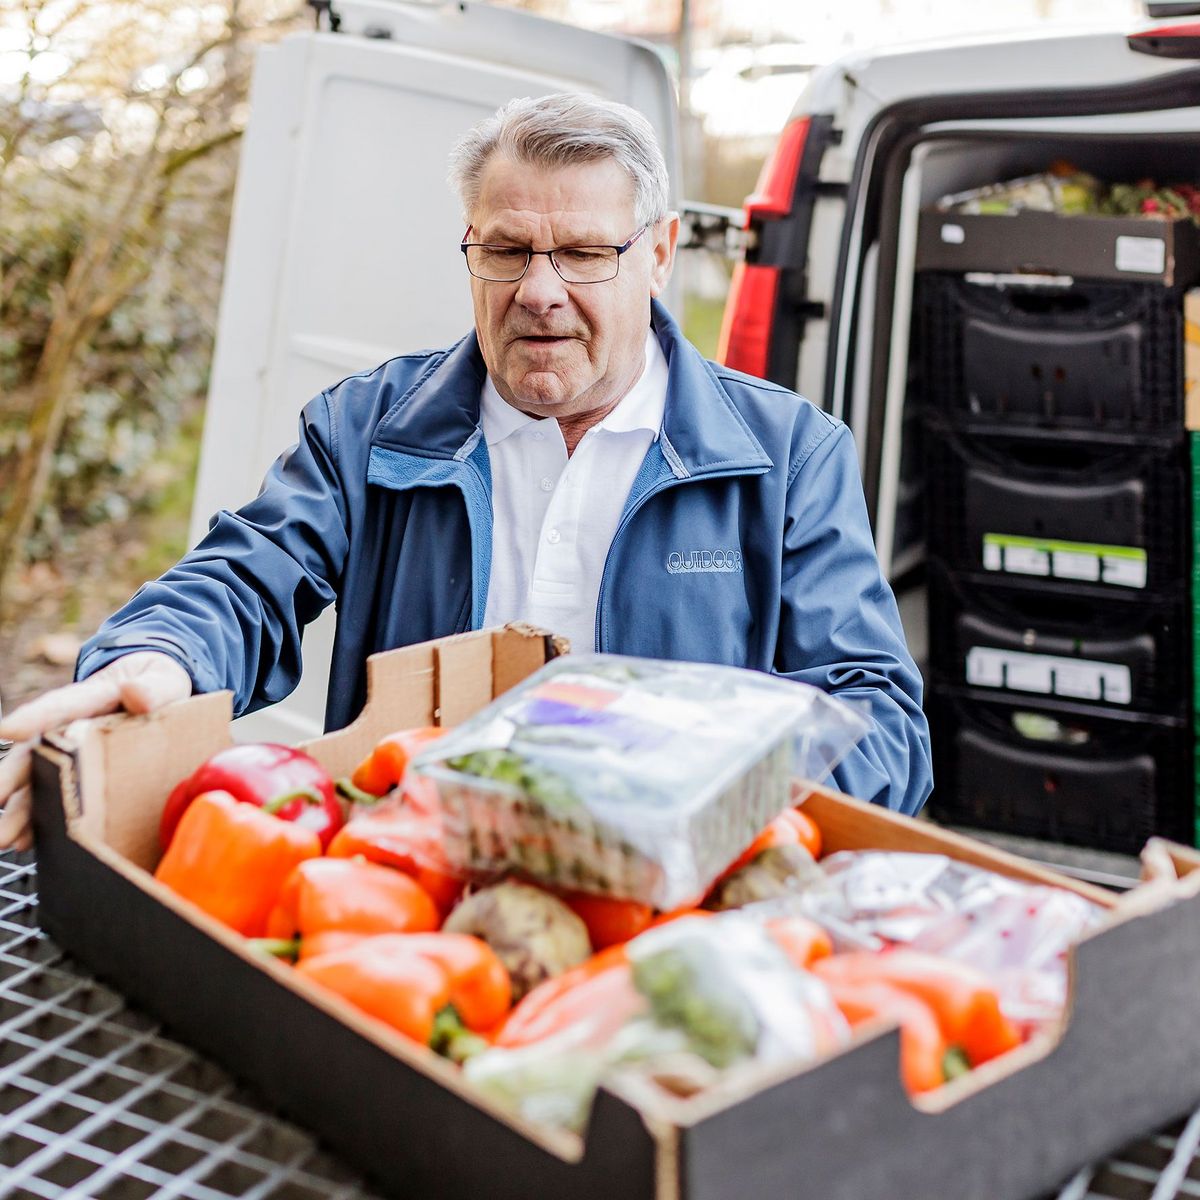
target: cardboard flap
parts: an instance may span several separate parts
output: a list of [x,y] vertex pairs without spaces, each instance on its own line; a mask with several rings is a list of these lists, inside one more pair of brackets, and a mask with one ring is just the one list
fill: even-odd
[[373,654],[367,660],[367,699],[360,714],[347,727],[301,744],[336,777],[348,774],[374,747],[380,738],[399,730],[428,726],[451,726],[461,722],[543,664],[561,640],[531,626],[514,623],[501,629],[467,632],[416,645]]
[[191,697],[144,715],[121,714],[74,723],[45,737],[47,742],[68,756],[73,769],[61,779],[64,806],[72,828],[97,839],[140,866],[151,870],[159,858],[157,831],[162,808],[172,788],[210,756],[231,743],[232,693],[224,691]]

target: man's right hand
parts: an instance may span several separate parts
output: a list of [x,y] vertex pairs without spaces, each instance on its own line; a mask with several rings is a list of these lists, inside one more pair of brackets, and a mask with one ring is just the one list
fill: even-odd
[[32,846],[30,768],[33,741],[50,730],[80,719],[102,716],[122,709],[135,714],[147,713],[192,695],[191,677],[174,658],[156,651],[138,651],[122,656],[87,679],[51,691],[13,711],[0,722],[0,738],[17,743],[0,762],[0,849],[26,850]]

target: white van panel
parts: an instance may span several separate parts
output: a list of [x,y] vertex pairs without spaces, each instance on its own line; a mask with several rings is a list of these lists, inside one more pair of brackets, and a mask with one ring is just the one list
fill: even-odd
[[[465,226],[445,178],[449,149],[464,132],[511,97],[567,90],[589,91],[634,105],[649,118],[657,131],[674,181],[679,175],[674,94],[663,63],[652,49],[636,42],[574,29],[512,10],[464,3],[438,8],[361,4],[347,6],[349,17],[391,37],[305,32],[259,52],[235,203],[191,532],[193,543],[201,537],[213,512],[252,499],[269,464],[296,439],[299,409],[313,396],[352,372],[372,368],[392,355],[444,345],[460,338],[473,323],[467,274],[458,247]],[[290,740],[321,731],[334,620],[329,613],[305,634],[305,678],[290,700],[238,722],[238,736]]]

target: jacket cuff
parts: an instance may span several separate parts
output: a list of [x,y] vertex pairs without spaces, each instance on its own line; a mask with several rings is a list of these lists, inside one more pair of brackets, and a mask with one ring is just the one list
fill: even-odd
[[119,658],[138,651],[152,651],[166,654],[181,665],[191,679],[193,694],[219,690],[220,685],[207,682],[200,666],[186,648],[171,639],[157,635],[141,633],[100,635],[87,643],[78,657],[75,670],[75,682],[82,681]]

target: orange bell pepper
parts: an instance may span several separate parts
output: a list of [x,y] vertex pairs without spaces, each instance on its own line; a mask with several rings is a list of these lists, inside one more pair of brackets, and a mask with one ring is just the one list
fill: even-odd
[[597,951],[625,942],[646,930],[654,920],[654,912],[651,906],[633,901],[578,892],[558,893],[563,901],[585,924],[593,949]]
[[353,946],[303,960],[294,968],[298,974],[338,995],[365,1013],[381,1021],[416,1042],[428,1046],[433,1038],[437,1014],[449,1003],[450,987],[445,970],[432,960],[418,955],[380,953],[374,943],[379,939],[372,936]]
[[378,798],[385,795],[403,782],[409,763],[418,750],[430,741],[442,736],[445,730],[434,727],[419,727],[393,733],[380,740],[371,753],[356,766],[350,777],[353,787]]
[[320,855],[321,846],[318,833],[270,814],[253,805],[241,803],[224,791],[212,791],[197,796],[183,812],[170,844],[156,870],[155,878],[237,932],[253,938],[265,934],[269,915],[286,880],[297,866]]
[[441,922],[433,900],[418,883],[400,871],[361,859],[332,858],[324,857],[301,863],[286,879],[267,921],[267,937],[276,938],[304,937],[329,932],[374,934],[433,931]]
[[965,1057],[957,1047],[950,1048],[932,1009],[916,995],[885,983],[849,983],[834,981],[828,984],[835,1003],[853,1028],[869,1022],[886,1021],[900,1026],[900,1067],[902,1083],[910,1096],[932,1090],[969,1069]]
[[769,934],[796,966],[806,969],[820,959],[830,956],[833,952],[832,940],[827,932],[815,922],[801,915],[791,915],[767,921],[766,927]]
[[471,935],[450,933],[403,934],[394,943],[398,951],[419,954],[441,965],[451,981],[450,1002],[466,1027],[475,1032],[491,1029],[508,1014],[512,1004],[512,988],[509,973],[498,956],[484,941]]
[[895,948],[876,953],[861,951],[834,955],[814,963],[810,969],[829,984],[885,983],[917,996],[933,1010],[948,1044],[960,1047],[973,1067],[1018,1046],[1022,1039],[1016,1026],[1001,1011],[998,996],[985,975],[973,967],[945,958],[903,948]]
[[493,951],[481,940],[468,935],[433,933],[429,934],[386,934],[365,938],[355,944],[302,960],[295,969],[300,975],[341,996],[355,1006],[421,1044],[446,1051],[454,1058],[483,1047],[482,1040],[465,1036],[462,1029],[477,1031],[493,1027],[512,1003],[509,975]]
[[394,805],[390,803],[379,811],[356,815],[334,836],[326,854],[332,858],[363,857],[373,862],[398,869],[418,882],[432,898],[443,918],[453,908],[465,886],[464,879],[453,872],[448,863],[442,868],[439,864],[445,861],[441,848],[440,818],[433,814],[418,812],[402,805]]

